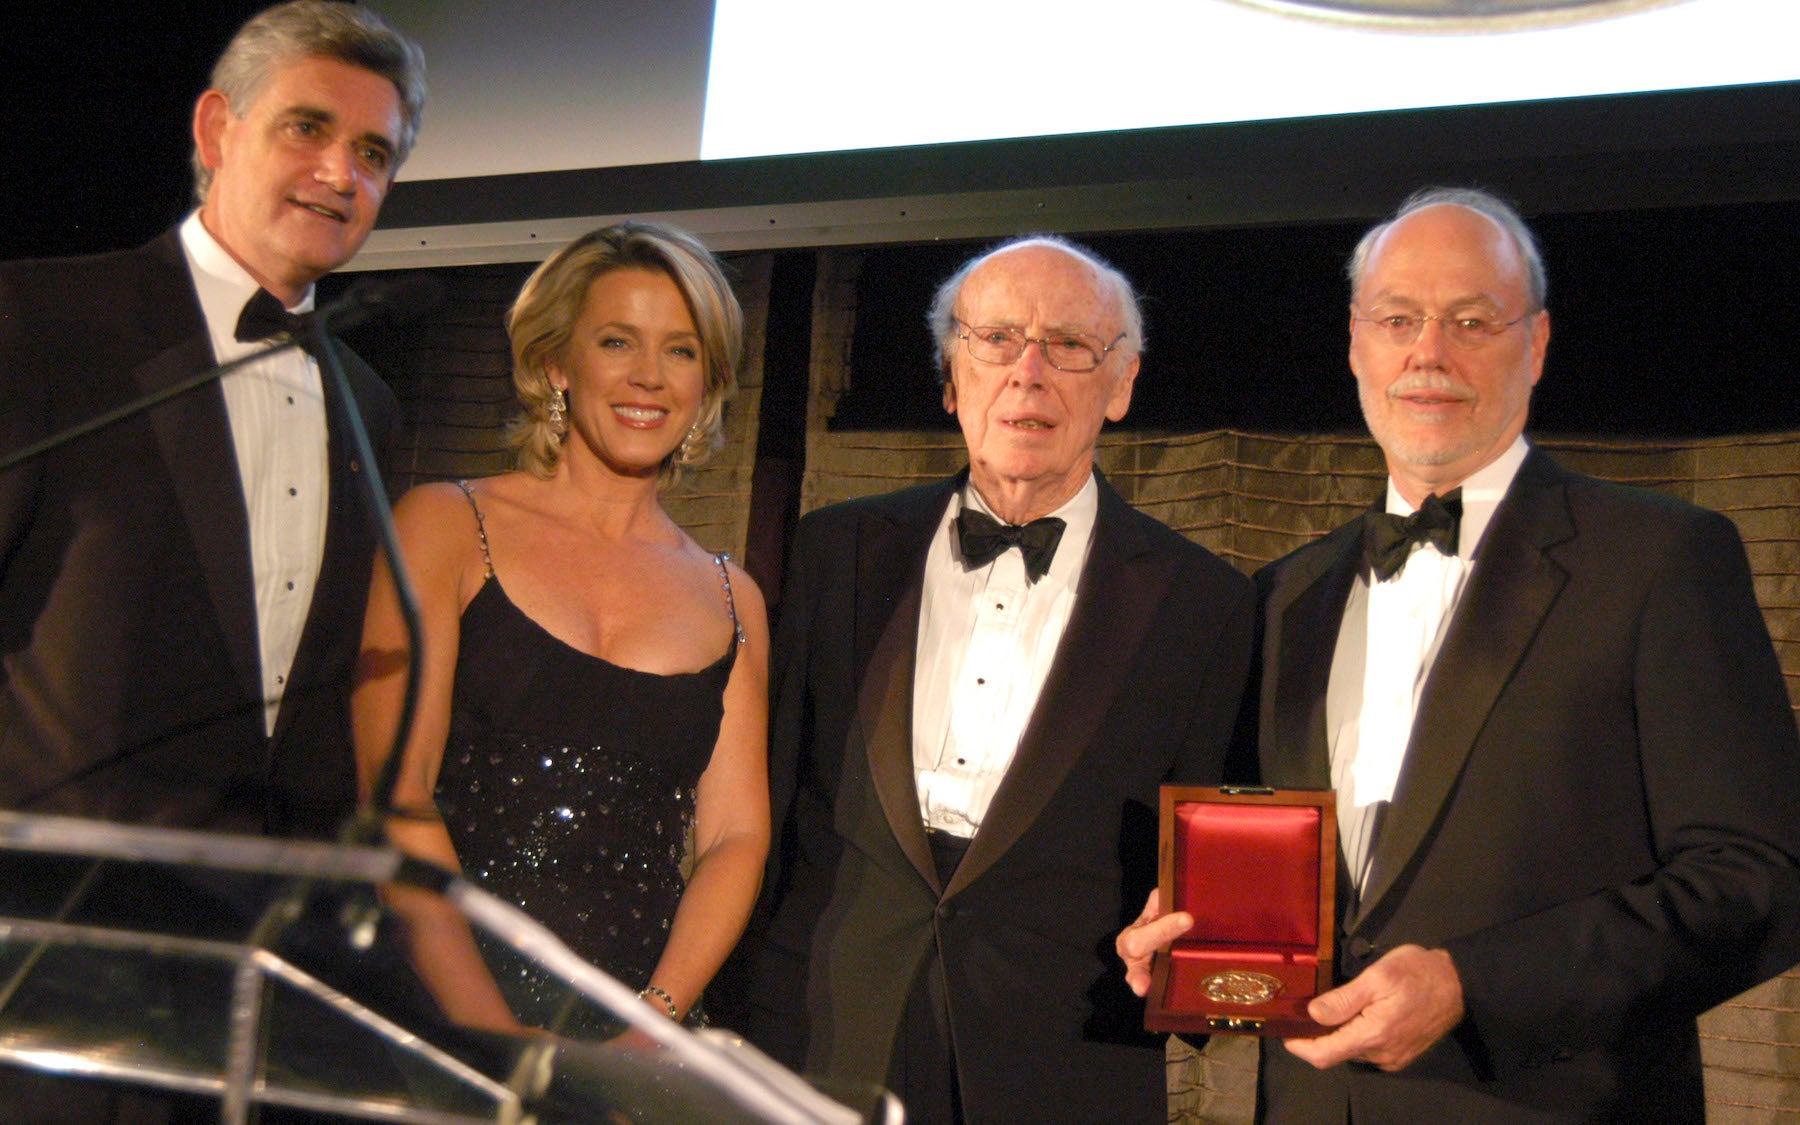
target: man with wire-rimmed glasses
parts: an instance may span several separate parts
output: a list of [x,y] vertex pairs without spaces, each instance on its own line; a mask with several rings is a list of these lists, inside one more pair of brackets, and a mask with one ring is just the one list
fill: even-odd
[[1082,246],[1041,236],[1006,244],[970,261],[941,287],[930,314],[946,409],[957,418],[969,453],[968,471],[934,485],[828,507],[801,521],[775,647],[771,787],[782,843],[766,884],[770,917],[753,969],[751,1037],[782,1060],[830,1076],[890,1084],[920,1122],[1166,1121],[1162,1043],[1142,1033],[1142,1009],[1105,953],[1109,939],[1155,881],[1156,797],[1162,781],[1216,782],[1247,669],[1252,597],[1247,578],[1123,501],[1093,467],[1101,426],[1126,416],[1145,341],[1131,283]]
[[[1576,475],[1556,465],[1522,436],[1550,337],[1544,267],[1533,235],[1511,206],[1484,191],[1432,188],[1367,233],[1351,258],[1350,365],[1390,479],[1381,506],[1258,573],[1263,608],[1259,737],[1245,749],[1266,786],[1336,790],[1340,827],[1338,986],[1311,1000],[1309,1014],[1330,1033],[1263,1044],[1259,1121],[1266,1122],[1701,1122],[1705,1116],[1696,1016],[1800,960],[1793,936],[1800,902],[1800,740],[1738,532],[1727,518],[1669,497]],[[1149,952],[1192,925],[1186,913],[1157,918],[1155,901],[1117,943],[1135,989],[1147,987]]]

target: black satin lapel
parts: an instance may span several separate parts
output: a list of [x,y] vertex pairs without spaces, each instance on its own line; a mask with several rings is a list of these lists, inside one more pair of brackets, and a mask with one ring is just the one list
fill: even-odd
[[[170,399],[147,412],[195,550],[195,561],[203,573],[240,687],[251,700],[262,697],[254,592],[246,508],[222,392],[216,380]],[[132,379],[141,395],[156,391],[215,364],[209,338],[201,328],[133,370]]]
[[[328,371],[321,370],[321,384],[327,420],[327,519],[319,574],[290,676],[292,686],[311,684],[326,674],[335,634],[346,628],[360,631],[360,621],[344,622],[337,601],[340,596],[360,595],[371,579],[369,564],[377,537],[367,493],[367,468],[355,454],[346,426],[348,410],[336,381]],[[287,712],[285,705],[277,718],[276,739],[280,739]],[[340,344],[339,353],[353,370],[361,361],[346,353]],[[372,421],[360,402],[355,405],[366,429]],[[380,447],[385,435],[370,432],[370,444]],[[291,691],[284,696],[284,702],[301,694]]]
[[859,689],[857,717],[849,739],[863,742],[872,784],[892,832],[906,857],[935,890],[941,890],[924,827],[913,768],[911,724],[916,644],[921,599],[919,586],[913,586],[903,595],[871,657]]
[[931,537],[957,482],[949,482],[927,502],[900,512],[868,517],[858,529],[855,643],[859,685],[857,711],[849,739],[862,742],[872,783],[894,836],[909,860],[935,890],[939,885],[918,802],[912,759],[912,694],[925,558]]
[[1265,682],[1274,684],[1261,703],[1262,735],[1259,740],[1263,784],[1284,788],[1331,789],[1326,704],[1330,675],[1346,604],[1357,574],[1359,537],[1346,535],[1334,548],[1324,548],[1323,567],[1308,581],[1301,575],[1294,576],[1306,585],[1285,605],[1268,604],[1264,611],[1280,624],[1264,633],[1275,649],[1266,655]]
[[1149,551],[1144,540],[1129,523],[1126,503],[1103,486],[1094,535],[1073,612],[1020,743],[985,816],[946,892],[954,894],[996,863],[1038,817],[1080,757],[1095,746],[1101,722],[1125,687],[1131,655],[1139,650],[1173,574],[1170,559]]
[[860,683],[874,652],[882,640],[900,599],[909,592],[917,597],[932,536],[953,493],[964,478],[960,475],[925,493],[906,496],[906,507],[866,514],[857,528],[854,642],[857,678]]
[[1371,914],[1427,840],[1488,717],[1567,580],[1567,573],[1544,553],[1548,546],[1572,536],[1573,526],[1561,486],[1544,486],[1523,467],[1512,491],[1496,515],[1423,692],[1404,764],[1377,844],[1363,898],[1362,915]]

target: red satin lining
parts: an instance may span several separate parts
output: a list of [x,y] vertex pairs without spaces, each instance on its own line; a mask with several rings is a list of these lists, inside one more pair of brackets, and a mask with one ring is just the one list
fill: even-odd
[[[1253,945],[1266,951],[1272,946],[1297,946],[1313,955],[1305,986],[1310,994],[1318,944],[1320,811],[1319,807],[1184,801],[1174,809],[1174,864],[1175,908],[1191,912],[1197,921],[1184,943]],[[1276,953],[1291,961],[1293,953]]]

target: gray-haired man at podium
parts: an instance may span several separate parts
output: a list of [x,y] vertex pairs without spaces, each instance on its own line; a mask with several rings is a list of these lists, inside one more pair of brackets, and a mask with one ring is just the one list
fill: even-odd
[[[353,807],[355,789],[346,704],[375,543],[358,477],[368,470],[350,454],[334,390],[309,355],[294,348],[34,458],[0,475],[0,808],[207,829],[320,837],[333,833]],[[198,211],[144,247],[88,258],[0,265],[0,456],[254,349],[282,316],[311,310],[314,282],[358,252],[416,135],[425,99],[422,53],[363,6],[302,0],[269,9],[245,24],[221,57],[193,116]],[[124,1096],[96,1105],[91,1088],[63,1088],[21,1108],[23,1075],[0,1075],[0,1108],[17,1121],[179,1120],[182,1107]],[[366,366],[351,358],[348,372],[364,424],[380,449],[396,425],[394,396]]]

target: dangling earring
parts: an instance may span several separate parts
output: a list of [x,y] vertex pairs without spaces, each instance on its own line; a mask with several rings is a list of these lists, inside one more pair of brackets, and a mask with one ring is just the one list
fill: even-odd
[[708,451],[708,435],[700,422],[696,421],[685,434],[680,447],[677,459],[681,465],[692,465],[703,459]]
[[566,410],[566,399],[564,391],[560,388],[553,388],[553,394],[548,411],[548,421],[552,435],[559,441],[563,438],[567,431]]

